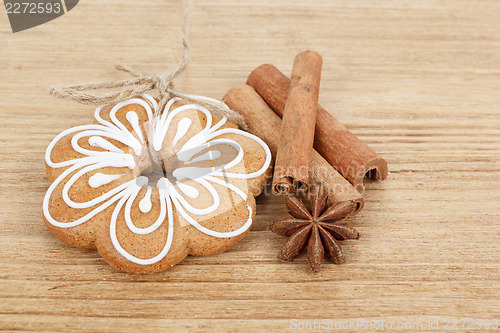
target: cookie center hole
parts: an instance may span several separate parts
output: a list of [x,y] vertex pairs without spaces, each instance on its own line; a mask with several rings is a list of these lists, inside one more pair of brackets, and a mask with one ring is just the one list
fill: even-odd
[[158,180],[165,178],[169,179],[173,183],[175,182],[175,178],[172,173],[178,163],[178,160],[176,156],[161,157],[160,153],[156,151],[149,146],[148,152],[143,158],[139,166],[140,172],[140,176],[146,177],[148,180],[148,185],[156,189]]
[[157,187],[157,183],[160,179],[165,177],[165,175],[160,171],[154,170],[154,171],[147,173],[149,172],[141,172],[140,176],[144,176],[145,177],[148,179],[148,186],[155,188]]

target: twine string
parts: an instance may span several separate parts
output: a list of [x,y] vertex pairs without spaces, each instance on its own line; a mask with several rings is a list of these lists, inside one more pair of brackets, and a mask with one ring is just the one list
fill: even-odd
[[[140,72],[129,67],[119,65],[115,65],[115,69],[125,72],[133,76],[133,78],[99,83],[93,83],[70,85],[49,88],[50,94],[59,98],[68,99],[87,105],[99,106],[107,104],[116,103],[123,100],[135,97],[152,90],[158,90],[159,107],[154,112],[155,118],[159,116],[170,98],[178,97],[189,102],[203,106],[221,117],[225,117],[239,125],[240,129],[249,130],[242,115],[229,108],[222,103],[216,103],[191,95],[183,93],[174,88],[173,80],[184,72],[189,63],[190,52],[188,19],[190,7],[190,0],[184,0],[184,5],[181,36],[182,40],[183,53],[178,65],[174,71],[168,73],[144,75]],[[100,95],[91,94],[87,91],[91,90],[106,89],[114,89],[117,88],[122,88],[118,90]]]

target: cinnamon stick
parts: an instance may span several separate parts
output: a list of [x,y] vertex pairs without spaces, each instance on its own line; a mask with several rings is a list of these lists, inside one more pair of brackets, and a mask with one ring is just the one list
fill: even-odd
[[[349,181],[361,194],[364,190],[363,177],[376,178],[383,180],[387,178],[388,172],[387,162],[374,151],[365,143],[359,139],[318,104],[315,133],[314,148]],[[247,80],[247,84],[253,87],[257,92],[278,115],[282,118],[290,84],[290,80],[274,66],[269,64],[264,64],[252,71]]]
[[306,190],[309,185],[309,173],[310,163],[313,147],[315,126],[321,73],[322,59],[320,55],[313,51],[306,51],[298,54],[295,58],[291,77],[291,81],[281,123],[280,139],[277,151],[272,187],[274,193],[285,195],[297,190]]
[[[232,109],[243,115],[250,131],[259,137],[267,143],[273,156],[276,157],[276,153],[279,145],[279,131],[281,124],[281,119],[271,109],[253,88],[244,84],[235,87],[228,91],[223,98],[223,101]],[[321,156],[317,151],[313,149],[310,166],[309,175],[314,182],[322,183],[327,191],[329,196],[328,201],[329,205],[345,201],[351,201],[356,203],[355,214],[364,206],[364,200],[360,193]]]

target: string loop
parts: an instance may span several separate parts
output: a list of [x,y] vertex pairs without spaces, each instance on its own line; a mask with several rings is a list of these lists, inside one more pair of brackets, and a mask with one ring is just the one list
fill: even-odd
[[[225,117],[239,125],[240,129],[249,130],[242,115],[231,109],[221,103],[215,103],[189,95],[183,93],[175,89],[173,80],[183,73],[189,63],[190,50],[189,39],[188,21],[190,5],[190,0],[184,0],[184,7],[182,25],[182,36],[183,54],[176,69],[170,73],[144,75],[140,72],[128,67],[120,65],[115,66],[116,69],[130,74],[133,78],[126,80],[121,80],[99,83],[95,83],[71,85],[50,88],[48,93],[59,98],[68,99],[87,105],[99,106],[107,104],[116,103],[122,100],[135,97],[152,90],[157,90],[159,93],[157,97],[159,101],[159,106],[155,113],[155,118],[161,113],[169,99],[177,97],[202,106],[208,109],[221,117]],[[91,94],[86,91],[101,89],[113,89],[116,88],[122,88],[118,91],[112,92],[100,95]]]

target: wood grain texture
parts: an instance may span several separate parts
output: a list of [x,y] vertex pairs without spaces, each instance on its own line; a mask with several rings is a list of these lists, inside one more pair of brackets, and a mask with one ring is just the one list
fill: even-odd
[[180,55],[181,2],[165,0],[81,1],[71,12],[47,24],[12,35],[4,9],[0,15],[0,96],[1,104],[0,147],[0,329],[27,331],[97,331],[112,332],[155,330],[166,331],[290,331],[290,319],[339,321],[359,318],[399,322],[471,318],[500,320],[500,15],[500,2],[494,0],[364,1],[316,0],[194,1],[191,13],[191,64],[176,86],[186,92],[219,98],[233,86],[244,83],[250,70],[263,63],[273,63],[285,73],[290,73],[295,53],[312,48],[324,56],[320,103],[389,162],[390,176],[385,182],[367,182],[365,209],[349,221],[362,234],[361,240],[343,242],[347,263],[341,266],[325,263],[320,274],[310,274],[305,254],[284,265],[275,258],[285,239],[267,231],[268,222],[288,216],[281,197],[259,196],[256,221],[249,235],[235,247],[217,257],[191,257],[165,273],[138,277],[114,271],[93,251],[75,249],[60,243],[46,230],[41,217],[42,200],[47,187],[43,159],[46,146],[55,135],[69,127],[91,122],[93,109],[53,98],[46,93],[51,85],[110,80],[124,77],[112,69],[117,62],[151,73],[173,69]]

